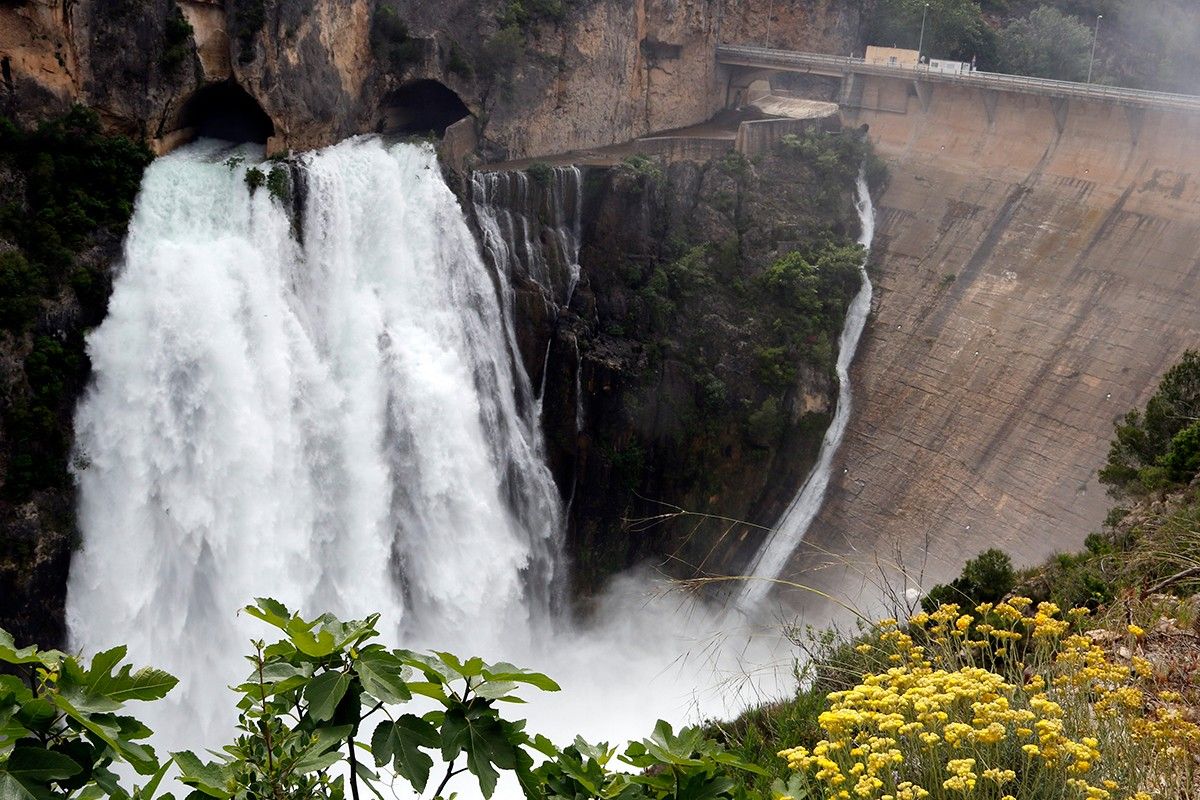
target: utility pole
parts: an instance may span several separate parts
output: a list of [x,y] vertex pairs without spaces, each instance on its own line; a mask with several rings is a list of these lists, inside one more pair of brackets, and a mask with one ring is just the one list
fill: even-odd
[[918,66],[920,65],[921,57],[921,53],[923,49],[923,40],[925,31],[927,14],[930,5],[927,1],[924,5],[918,51]]
[[1094,65],[1096,48],[1098,40],[1098,31],[1103,15],[1098,15],[1096,19],[1093,44],[1089,66],[1087,81],[1089,85],[1092,81],[1093,69]]
[[773,0],[770,0],[768,7],[768,12],[766,24],[766,42],[765,46],[768,50],[770,47],[770,38],[771,24],[773,13]]

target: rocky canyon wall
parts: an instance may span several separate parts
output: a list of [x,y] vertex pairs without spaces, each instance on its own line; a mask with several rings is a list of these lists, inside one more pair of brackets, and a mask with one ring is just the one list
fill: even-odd
[[872,584],[883,573],[897,573],[897,560],[924,587],[957,574],[964,560],[991,546],[1002,547],[1024,565],[1079,546],[1086,534],[1099,528],[1110,503],[1095,473],[1103,465],[1115,418],[1147,400],[1162,373],[1200,339],[1200,116],[1009,94],[984,97],[974,90],[938,85],[926,111],[908,83],[873,78],[863,89],[863,108],[846,112],[848,122],[870,125],[870,137],[891,168],[891,183],[878,202],[879,217],[873,268],[877,278],[876,308],[853,375],[857,404],[824,509],[792,567],[808,582],[860,601],[878,595]]
[[0,57],[4,65],[3,102],[9,113],[29,120],[79,102],[97,109],[112,127],[171,146],[171,134],[189,125],[187,103],[201,87],[233,80],[260,104],[275,125],[270,149],[313,148],[354,134],[379,130],[413,81],[434,80],[453,91],[471,113],[487,159],[519,158],[623,141],[644,133],[699,122],[721,106],[725,96],[712,51],[719,40],[758,42],[837,52],[850,48],[858,35],[860,3],[832,0],[774,3],[764,0],[569,0],[559,3],[520,4],[499,0],[182,0],[24,0],[0,5]]

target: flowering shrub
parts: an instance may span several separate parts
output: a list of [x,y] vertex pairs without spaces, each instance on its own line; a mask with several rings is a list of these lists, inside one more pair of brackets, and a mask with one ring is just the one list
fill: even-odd
[[[883,620],[857,649],[877,665],[856,687],[828,695],[830,706],[818,719],[825,737],[810,750],[792,747],[779,753],[796,773],[780,795],[872,800],[976,797],[1009,800],[1073,798],[1084,800],[1147,800],[1179,796],[1193,786],[1194,756],[1200,752],[1200,727],[1186,719],[1178,693],[1150,691],[1151,665],[1135,654],[1125,665],[1078,631],[1087,609],[1074,609],[1064,614],[1052,603],[1033,604],[1025,597],[997,604],[983,603],[970,615],[951,603],[915,616],[903,628],[894,620]],[[1131,624],[1124,638],[1134,649],[1145,631]]]

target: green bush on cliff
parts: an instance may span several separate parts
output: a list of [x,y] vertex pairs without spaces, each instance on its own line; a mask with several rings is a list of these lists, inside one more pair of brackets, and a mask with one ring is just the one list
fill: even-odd
[[567,7],[564,0],[509,0],[497,16],[497,20],[501,27],[507,27],[511,26],[524,30],[541,21],[560,21],[565,18]]
[[662,181],[664,175],[661,165],[655,158],[639,154],[634,154],[623,159],[618,168],[622,173],[635,178],[638,182],[638,186],[643,188],[649,183],[654,183]]
[[510,25],[502,28],[485,41],[480,53],[479,72],[495,79],[506,80],[525,54],[525,35],[518,26]]
[[826,371],[833,370],[835,354],[831,339],[842,326],[846,308],[861,284],[859,268],[864,253],[860,245],[837,241],[834,237],[820,236],[807,243],[803,250],[792,251],[774,262],[758,278],[758,296],[764,308],[773,309],[774,318],[770,327],[774,335],[774,344],[760,348],[759,362],[763,377],[776,385],[789,374],[794,382],[794,367],[788,372],[771,365],[777,362],[792,364],[806,362]]
[[1099,474],[1100,480],[1108,486],[1112,495],[1140,494],[1162,488],[1165,482],[1187,482],[1196,472],[1188,473],[1188,465],[1194,463],[1194,434],[1185,435],[1175,446],[1175,439],[1200,419],[1200,351],[1188,350],[1181,361],[1166,373],[1144,410],[1132,410],[1117,424],[1106,464]]
[[380,6],[373,16],[370,34],[370,45],[375,57],[393,74],[401,74],[411,65],[421,60],[422,54],[421,41],[411,36],[408,27],[391,6]]
[[1160,459],[1161,466],[1166,469],[1168,477],[1171,481],[1182,483],[1189,481],[1200,472],[1200,420],[1197,420],[1174,436],[1167,451]]
[[[102,242],[112,248],[127,226],[143,170],[152,158],[146,147],[127,138],[102,134],[96,113],[77,106],[63,116],[43,123],[33,131],[22,129],[0,115],[0,170],[7,177],[0,191],[0,327],[19,336],[27,333],[44,307],[73,291],[81,313],[76,325],[96,324],[104,312],[108,281],[101,258],[78,259],[79,254]],[[81,330],[76,326],[60,338],[37,336],[28,339],[23,387],[18,383],[4,410],[5,439],[11,443],[4,495],[7,500],[24,501],[34,490],[67,485],[68,426],[75,396],[85,383],[88,369]]]
[[231,22],[230,36],[238,43],[238,60],[242,63],[252,63],[256,57],[255,38],[266,24],[266,13],[265,0],[229,0],[226,4],[227,15]]
[[173,4],[167,18],[164,35],[164,51],[160,61],[161,65],[165,71],[171,72],[183,64],[190,54],[190,42],[193,35],[193,28],[177,5]]
[[525,171],[533,181],[540,186],[545,187],[549,186],[553,180],[554,172],[553,168],[545,162],[538,161],[530,165]]
[[991,548],[966,563],[960,576],[948,584],[935,585],[920,603],[927,612],[932,612],[943,604],[957,604],[965,608],[971,608],[980,603],[995,603],[1011,592],[1016,582],[1016,574],[1010,557],[1000,549]]

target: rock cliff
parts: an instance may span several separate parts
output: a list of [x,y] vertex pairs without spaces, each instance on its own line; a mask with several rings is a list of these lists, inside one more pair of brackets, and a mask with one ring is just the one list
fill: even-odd
[[717,40],[756,41],[838,52],[851,48],[859,28],[858,3],[829,0],[777,3],[760,0],[550,0],[524,4],[502,0],[198,0],[23,0],[0,4],[0,57],[4,64],[3,101],[9,113],[30,120],[78,102],[97,109],[110,127],[170,146],[196,121],[189,118],[189,103],[202,88],[234,83],[257,101],[273,123],[271,150],[315,148],[354,134],[385,129],[396,114],[425,115],[431,104],[427,96],[414,103],[410,89],[420,81],[435,81],[473,115],[473,126],[489,159],[517,158],[627,140],[642,133],[700,122],[725,102],[713,55]]
[[639,155],[611,168],[589,168],[583,173],[578,285],[570,294],[561,254],[570,250],[562,206],[574,202],[564,171],[524,180],[492,175],[488,196],[504,227],[522,232],[509,267],[518,290],[514,299],[521,349],[534,385],[539,387],[552,466],[570,508],[567,552],[573,560],[575,587],[585,595],[618,569],[652,558],[671,575],[691,577],[738,571],[806,475],[815,458],[837,394],[832,365],[846,307],[859,286],[853,186],[863,152],[856,133],[813,134],[751,161],[733,153],[703,163],[684,161],[667,165]]

